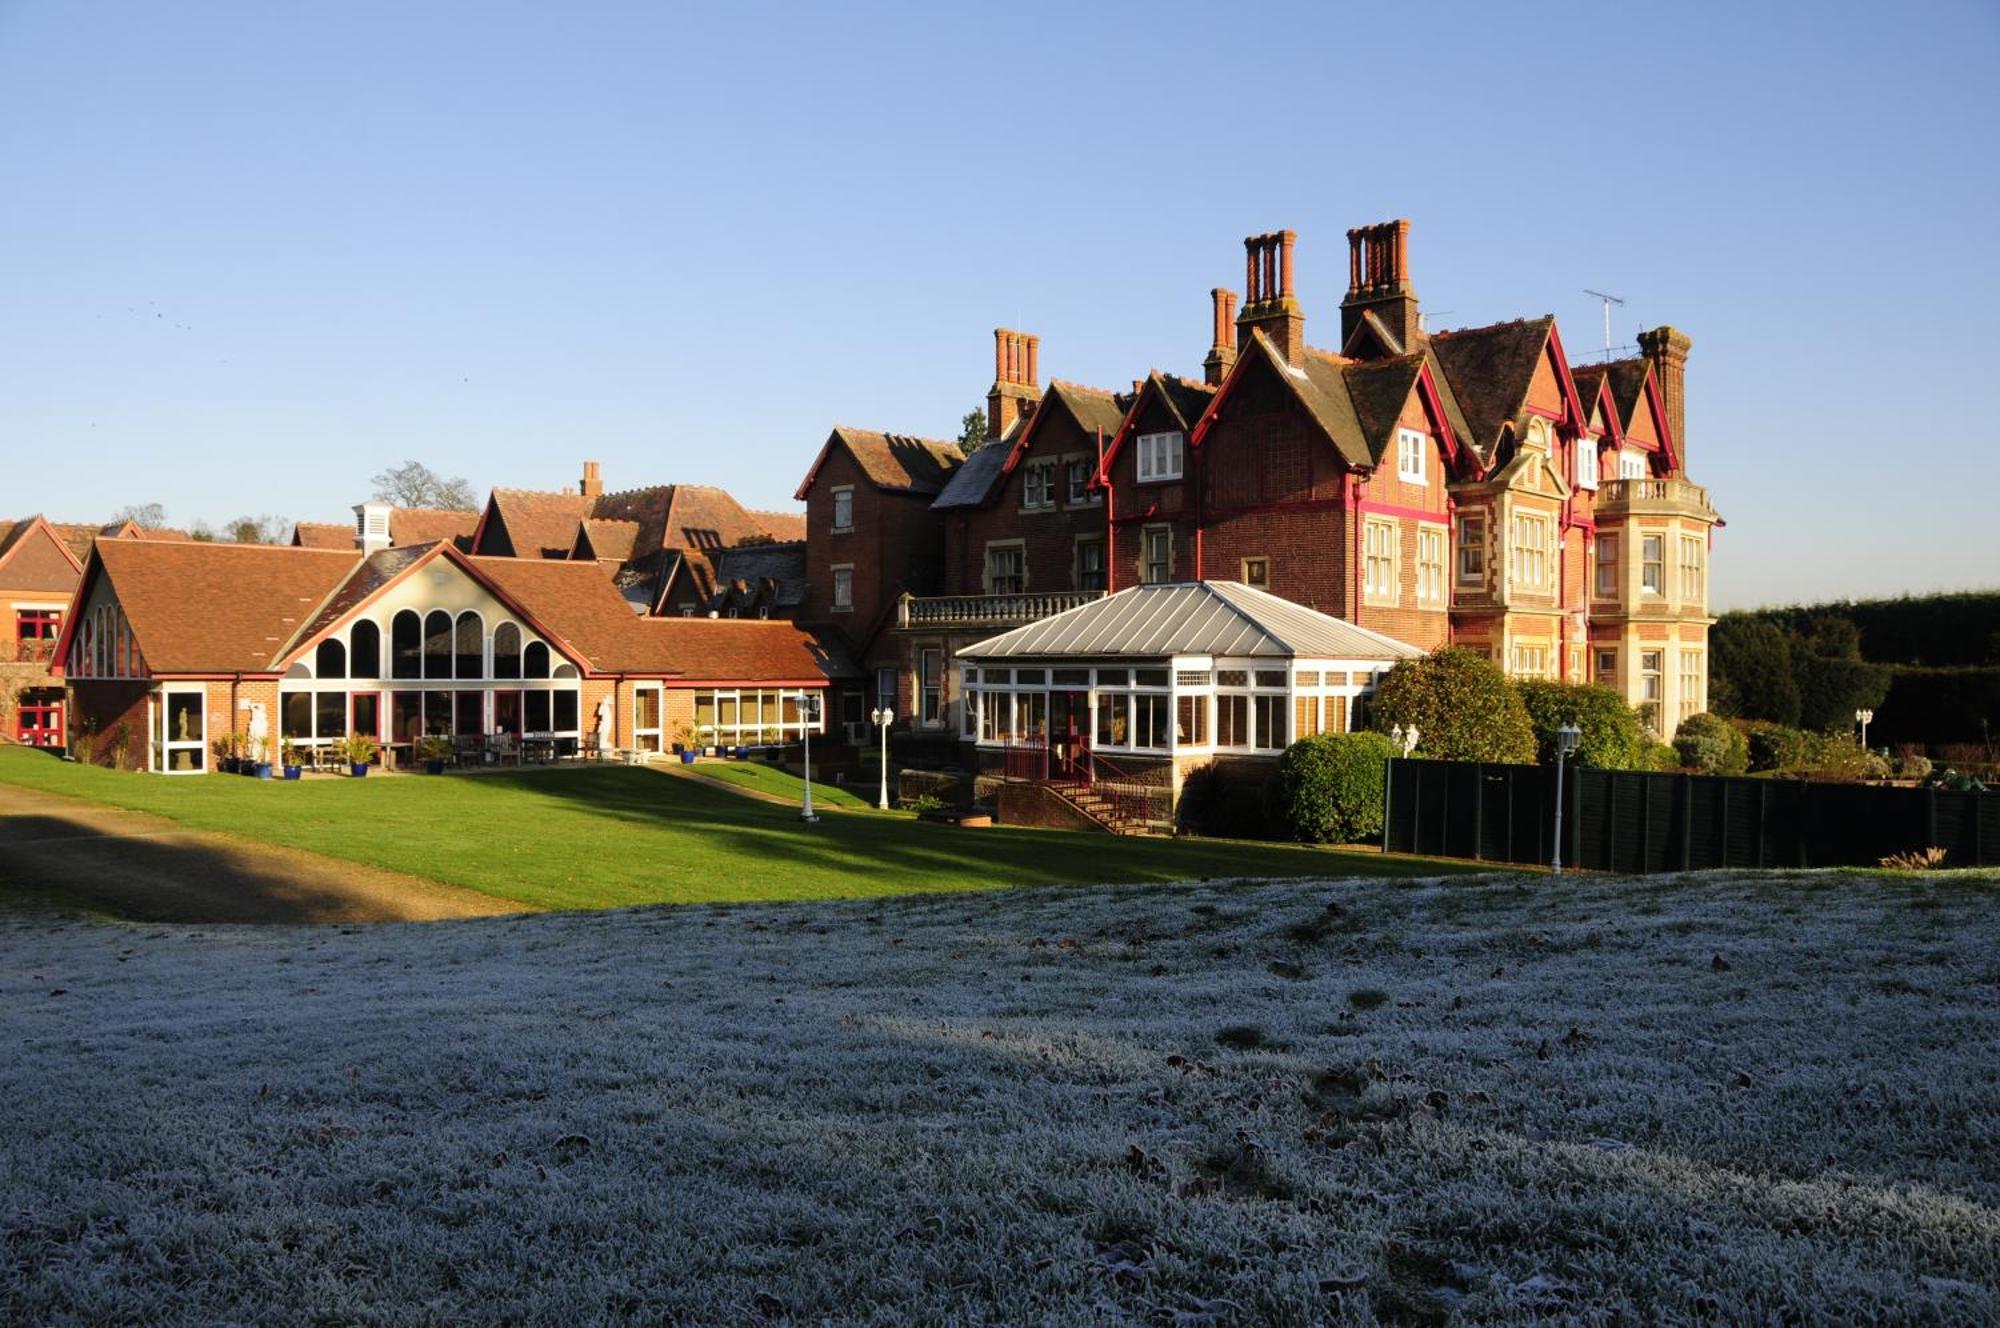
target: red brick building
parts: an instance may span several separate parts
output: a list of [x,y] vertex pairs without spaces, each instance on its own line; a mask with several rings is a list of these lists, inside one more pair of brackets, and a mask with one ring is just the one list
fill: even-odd
[[[1683,384],[1689,339],[1669,327],[1643,334],[1638,356],[1574,369],[1552,316],[1438,333],[1425,327],[1409,267],[1409,222],[1395,221],[1348,231],[1348,289],[1339,309],[1338,349],[1311,346],[1294,279],[1296,234],[1287,230],[1246,239],[1244,301],[1225,288],[1210,291],[1211,328],[1201,381],[1153,370],[1123,393],[1039,380],[1039,339],[998,329],[987,444],[956,468],[928,508],[909,500],[883,512],[903,530],[875,537],[935,551],[937,573],[884,574],[869,603],[900,595],[892,648],[873,619],[866,626],[870,662],[898,669],[898,710],[920,732],[959,733],[951,658],[970,642],[1132,584],[1218,580],[1242,582],[1422,648],[1454,641],[1487,654],[1512,675],[1606,682],[1651,713],[1661,734],[1706,705],[1707,560],[1716,517],[1705,492],[1685,479]],[[808,502],[809,597],[833,580]]]

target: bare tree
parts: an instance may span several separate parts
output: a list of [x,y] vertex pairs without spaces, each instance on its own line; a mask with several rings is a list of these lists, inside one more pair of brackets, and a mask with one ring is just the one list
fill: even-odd
[[283,542],[292,524],[287,518],[271,515],[257,517],[244,515],[225,523],[222,536],[230,541],[243,544],[277,544]]
[[163,528],[166,524],[166,512],[162,504],[155,502],[126,506],[117,510],[112,517],[113,524],[130,520],[142,528],[149,529]]
[[470,483],[462,477],[442,477],[418,461],[410,460],[399,466],[388,469],[372,477],[374,499],[403,507],[460,510],[470,510],[477,505]]

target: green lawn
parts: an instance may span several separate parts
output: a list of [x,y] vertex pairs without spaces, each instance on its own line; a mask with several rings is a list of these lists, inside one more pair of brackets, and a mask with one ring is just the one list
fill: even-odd
[[1460,864],[1264,843],[1120,838],[1081,832],[999,828],[973,831],[876,813],[831,815],[808,827],[793,810],[658,772],[615,766],[465,776],[267,781],[220,775],[180,778],[118,773],[68,764],[41,753],[0,747],[0,781],[159,814],[192,828],[227,832],[467,887],[536,908],[591,908],[642,904],[833,898],[1067,883],[1140,882],[1239,876],[1436,875],[1472,869]]
[[[795,804],[802,801],[804,779],[781,768],[757,762],[703,760],[686,769],[705,777],[786,799]],[[814,805],[863,811],[874,805],[845,789],[815,779],[813,786]]]

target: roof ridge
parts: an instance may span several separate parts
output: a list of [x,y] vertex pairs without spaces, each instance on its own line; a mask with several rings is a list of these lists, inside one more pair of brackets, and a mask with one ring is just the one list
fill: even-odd
[[1049,384],[1051,389],[1065,389],[1115,400],[1119,393],[1111,389],[1100,388],[1070,380],[1051,378]]
[[1452,329],[1430,331],[1426,334],[1432,339],[1446,339],[1469,334],[1521,326],[1545,321],[1553,322],[1555,317],[1551,312],[1539,315],[1522,317],[1485,324]]

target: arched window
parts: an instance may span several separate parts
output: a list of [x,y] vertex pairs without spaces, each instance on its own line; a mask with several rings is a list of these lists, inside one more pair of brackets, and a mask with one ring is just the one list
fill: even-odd
[[467,610],[458,616],[455,632],[455,659],[454,676],[461,679],[477,679],[484,676],[483,621],[477,613]]
[[550,673],[550,651],[544,643],[538,641],[529,643],[523,654],[523,676],[527,678],[548,678]]
[[451,677],[451,656],[453,640],[453,621],[450,614],[441,610],[435,610],[426,615],[424,622],[423,661],[423,676],[427,679],[447,679]]
[[576,679],[579,675],[574,665],[565,662],[557,665],[552,672],[552,677],[559,679]]
[[422,623],[418,614],[410,609],[396,613],[392,623],[393,678],[421,678],[422,642]]
[[376,679],[381,676],[380,628],[372,621],[364,619],[355,623],[350,633],[350,677]]
[[316,651],[314,670],[319,678],[337,679],[346,677],[346,648],[338,638],[328,638],[320,643]]
[[493,676],[498,679],[519,679],[522,675],[522,645],[520,629],[512,622],[503,622],[495,630],[493,641]]
[[311,667],[301,660],[292,664],[287,670],[284,676],[287,679],[311,679],[313,675]]

